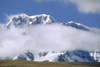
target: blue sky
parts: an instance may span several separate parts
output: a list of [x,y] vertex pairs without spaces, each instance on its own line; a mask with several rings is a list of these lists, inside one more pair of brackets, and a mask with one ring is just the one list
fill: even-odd
[[41,14],[48,14],[55,18],[55,20],[57,20],[59,22],[66,22],[66,23],[70,21],[75,21],[75,22],[83,24],[90,27],[95,27],[100,28],[100,0],[0,0],[0,23],[5,23],[7,22],[6,17],[7,19],[6,15],[9,15],[7,16],[15,14],[24,13],[30,16],[32,15]]

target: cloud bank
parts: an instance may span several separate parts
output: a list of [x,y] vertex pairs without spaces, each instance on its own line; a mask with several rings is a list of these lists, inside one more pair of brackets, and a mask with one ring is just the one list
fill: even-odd
[[52,1],[53,2],[58,2],[56,1],[62,2],[66,4],[69,2],[76,5],[78,10],[79,11],[85,13],[99,13],[100,15],[100,0],[36,0],[34,1],[41,2],[48,2]]
[[31,51],[35,52],[44,51],[56,51],[71,50],[75,50],[79,49],[84,50],[99,50],[100,48],[100,29],[95,29],[92,31],[85,31],[76,29],[68,26],[69,27],[65,26],[64,26],[60,24],[55,23],[57,24],[36,25],[28,27],[18,28],[17,28],[13,26],[12,25],[10,29],[8,29],[4,28],[2,24],[0,24],[0,57],[9,56],[17,55],[24,52],[28,50]]

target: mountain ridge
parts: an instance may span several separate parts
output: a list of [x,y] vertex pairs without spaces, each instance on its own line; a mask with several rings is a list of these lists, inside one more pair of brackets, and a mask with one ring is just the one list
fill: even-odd
[[[19,28],[22,26],[26,25],[27,26],[39,24],[47,24],[58,23],[60,23],[56,21],[52,16],[44,14],[37,15],[29,16],[25,14],[18,14],[20,15],[15,15],[10,18],[10,20],[6,25],[6,27],[10,27],[8,26],[13,25]],[[70,21],[67,23],[61,23],[62,25],[74,27],[74,28],[88,31],[91,30],[90,28],[82,24],[74,22],[75,21]]]
[[55,23],[57,22],[54,18],[49,15],[43,14],[31,16],[29,16],[25,14],[18,14],[20,15],[16,15],[11,17],[9,22],[7,23],[6,27],[8,27],[12,24],[16,26],[16,27],[20,27],[20,26],[25,24],[28,25],[42,24],[46,24]]

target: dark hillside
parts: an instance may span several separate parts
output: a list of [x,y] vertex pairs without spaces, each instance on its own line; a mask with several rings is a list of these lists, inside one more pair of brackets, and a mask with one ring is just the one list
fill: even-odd
[[10,67],[8,66],[13,67],[20,67],[18,66],[27,67],[100,67],[100,63],[98,62],[38,62],[30,61],[16,60],[0,60],[0,67],[6,66]]

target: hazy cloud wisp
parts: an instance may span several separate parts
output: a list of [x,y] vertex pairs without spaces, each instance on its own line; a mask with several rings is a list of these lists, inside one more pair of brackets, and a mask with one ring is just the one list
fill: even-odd
[[[76,5],[78,10],[79,11],[85,13],[99,13],[100,15],[100,0],[36,0],[34,1],[41,2],[48,2],[52,1],[53,2],[57,1],[62,2],[66,4],[69,2],[71,2],[71,3]],[[69,4],[69,6],[70,6],[70,5]]]

